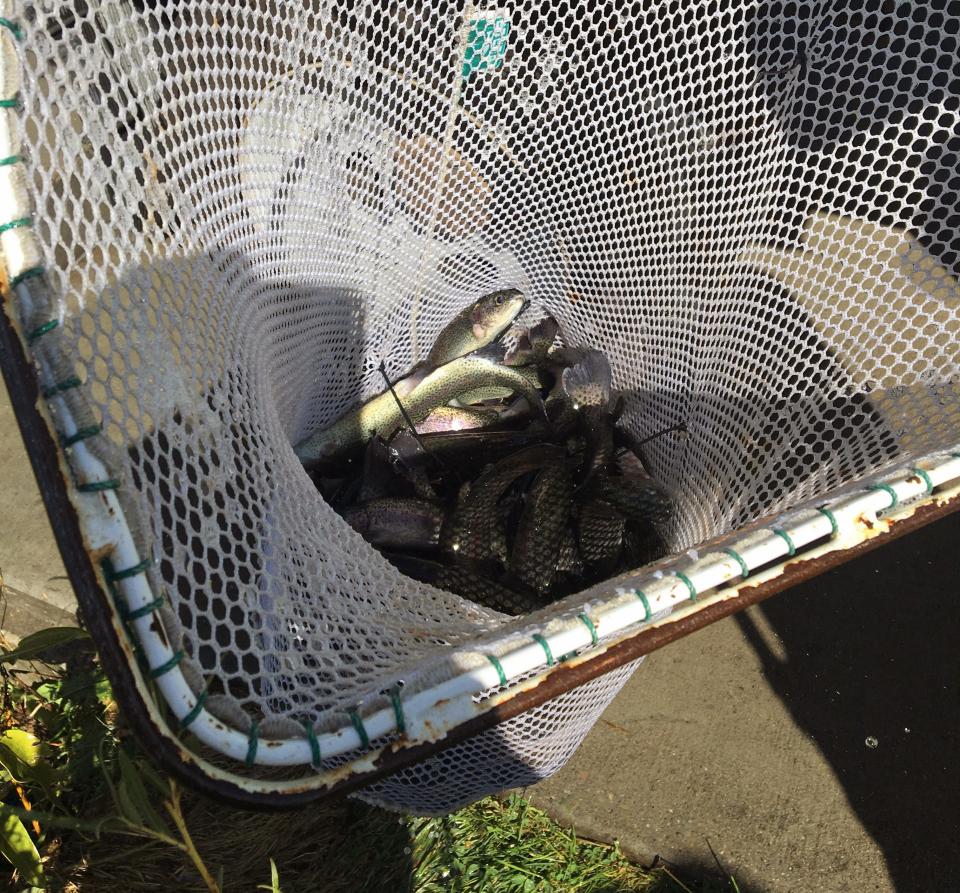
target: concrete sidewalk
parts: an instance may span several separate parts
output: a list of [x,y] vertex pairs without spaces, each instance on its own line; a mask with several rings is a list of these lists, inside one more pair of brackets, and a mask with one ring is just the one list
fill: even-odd
[[649,863],[656,855],[693,870],[717,869],[707,839],[737,879],[740,889],[778,893],[960,890],[960,583],[960,513],[939,522],[654,653],[628,683],[572,759],[557,775],[527,792],[532,801],[582,834],[605,840],[618,839],[631,857]]
[[[526,793],[533,801],[582,834],[604,840],[618,838],[630,856],[649,863],[656,855],[696,872],[716,870],[707,839],[737,879],[741,893],[960,890],[957,849],[960,809],[960,649],[960,610],[957,606],[960,515],[954,516],[655,653],[634,676],[563,771]],[[0,565],[4,573],[4,630],[19,635],[50,624],[72,624],[73,598],[4,390],[0,402]]]
[[3,597],[0,601],[0,626],[8,636],[19,637],[37,629],[54,625],[76,625],[74,596],[59,553],[2,379],[0,379],[0,575]]

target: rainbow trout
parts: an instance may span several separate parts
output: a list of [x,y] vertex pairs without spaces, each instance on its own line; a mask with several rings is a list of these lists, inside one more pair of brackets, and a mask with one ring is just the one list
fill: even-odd
[[411,374],[395,384],[396,392],[402,396],[408,394],[434,370],[456,359],[481,349],[499,339],[529,303],[518,289],[507,289],[494,292],[484,296],[458,313],[439,333],[427,358],[414,369]]
[[541,595],[545,595],[552,587],[557,575],[561,549],[568,529],[573,485],[570,472],[565,462],[558,462],[539,471],[524,499],[524,504],[510,556],[510,569],[517,578]]
[[373,500],[345,509],[341,514],[348,524],[374,546],[390,549],[402,549],[406,548],[423,551],[436,550],[444,517],[443,507],[421,499],[387,497]]
[[469,486],[469,490],[462,496],[442,532],[440,545],[443,552],[459,561],[480,564],[495,561],[505,564],[507,559],[506,535],[500,518],[499,501],[509,486],[522,475],[539,469],[548,464],[562,462],[565,454],[563,448],[549,444],[538,444],[523,449],[500,461],[485,471]]
[[[540,393],[520,371],[501,364],[503,349],[496,344],[483,350],[454,360],[435,370],[420,382],[412,392],[402,399],[403,405],[414,424],[426,418],[431,412],[467,391],[487,385],[509,387],[543,412],[543,403]],[[332,459],[366,442],[376,434],[387,437],[406,423],[393,393],[386,391],[343,416],[332,425],[314,434],[295,447],[295,453],[307,467]]]

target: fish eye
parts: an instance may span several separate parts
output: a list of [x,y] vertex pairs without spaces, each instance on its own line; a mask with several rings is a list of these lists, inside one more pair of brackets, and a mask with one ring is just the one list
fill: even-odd
[[505,293],[499,293],[494,300],[497,305],[502,305],[506,299]]

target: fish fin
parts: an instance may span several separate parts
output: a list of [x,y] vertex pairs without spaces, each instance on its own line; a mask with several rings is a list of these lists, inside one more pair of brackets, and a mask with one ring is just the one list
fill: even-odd
[[473,352],[472,356],[498,363],[503,363],[507,352],[505,345],[500,342],[493,342]]
[[580,361],[562,372],[562,386],[564,391],[575,406],[606,406],[610,400],[612,375],[608,360],[602,352],[595,350],[589,350]]
[[559,331],[559,323],[551,316],[546,316],[535,325],[528,330],[528,340],[532,348],[540,348],[545,350],[551,347]]

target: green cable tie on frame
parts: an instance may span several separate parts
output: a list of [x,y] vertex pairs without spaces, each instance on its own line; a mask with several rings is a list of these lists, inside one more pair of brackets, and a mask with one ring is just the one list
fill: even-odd
[[153,562],[150,557],[144,559],[136,565],[117,571],[110,571],[107,575],[108,582],[114,582],[135,576],[145,571],[152,566]]
[[645,614],[644,622],[648,622],[652,616],[651,608],[647,597],[643,590],[635,589],[634,592],[644,606]]
[[0,166],[10,166],[23,161],[25,156],[18,154],[16,154],[0,159]]
[[370,744],[370,740],[361,718],[356,708],[347,712],[350,720],[360,739],[362,748],[369,748]]
[[77,491],[85,493],[92,493],[118,489],[120,486],[120,480],[111,478],[100,481],[89,482],[77,485]]
[[552,652],[548,642],[541,634],[537,633],[530,637],[541,646],[545,654],[547,665],[549,667],[553,666],[555,662]]
[[163,597],[157,597],[156,599],[134,610],[128,612],[124,614],[124,619],[128,621],[137,620],[155,612],[163,605]]
[[406,734],[406,727],[405,718],[399,692],[399,686],[394,686],[390,693],[390,699],[394,711],[397,729],[400,734]]
[[793,556],[796,552],[795,544],[789,534],[784,530],[780,528],[772,528],[771,532],[781,538],[786,544],[788,548],[788,556]]
[[0,108],[18,108],[20,104],[20,97],[18,93],[14,97],[7,99],[0,99]]
[[673,577],[675,577],[683,582],[687,588],[690,594],[690,601],[696,601],[698,596],[696,588],[690,579],[682,572],[675,572]]
[[186,656],[182,650],[177,650],[169,660],[158,666],[149,670],[149,674],[151,678],[155,679],[159,678],[174,669],[183,659]]
[[83,440],[99,435],[102,429],[100,425],[94,425],[78,429],[74,434],[66,436],[62,436],[61,443],[64,448],[70,447]]
[[42,396],[48,399],[59,393],[81,386],[82,382],[80,378],[74,375],[69,377],[58,383],[52,386],[47,387],[42,390]]
[[928,474],[925,470],[918,468],[912,468],[911,472],[922,479],[925,484],[927,495],[931,494],[934,488],[934,486]]
[[586,613],[587,612],[581,612],[578,617],[588,629],[590,633],[592,645],[596,646],[599,640],[595,625]]
[[508,684],[506,675],[501,663],[497,657],[488,653],[486,656],[488,660],[493,666],[498,674],[500,685],[505,686]]
[[255,720],[251,720],[251,725],[248,734],[248,748],[245,760],[245,764],[248,768],[252,768],[255,762],[258,746],[258,730],[259,722]]
[[28,343],[32,343],[44,335],[55,329],[59,325],[59,321],[55,319],[52,319],[32,330],[27,336]]
[[19,218],[0,225],[0,234],[14,229],[32,226],[33,222],[32,217]]
[[23,41],[24,37],[23,31],[19,24],[5,17],[0,17],[0,27],[6,28],[10,32],[17,41]]
[[194,722],[201,712],[204,706],[209,691],[205,688],[198,696],[194,706],[180,721],[180,726],[181,730],[185,730]]
[[321,768],[322,755],[317,737],[312,722],[308,721],[304,723],[306,735],[310,748],[312,757],[312,765],[316,768]]
[[829,509],[825,507],[821,507],[816,510],[826,517],[830,522],[832,531],[831,536],[836,537],[839,532],[839,525],[833,512]]
[[884,491],[890,497],[891,501],[889,508],[895,508],[898,504],[899,500],[895,490],[891,485],[884,483],[879,483],[869,486],[867,489],[871,491]]
[[742,556],[732,548],[727,548],[723,550],[723,552],[736,560],[740,567],[742,577],[747,578],[750,572],[749,568]]
[[46,269],[41,265],[30,267],[15,276],[10,280],[10,285],[11,289],[17,286],[27,279],[33,278],[44,275]]

